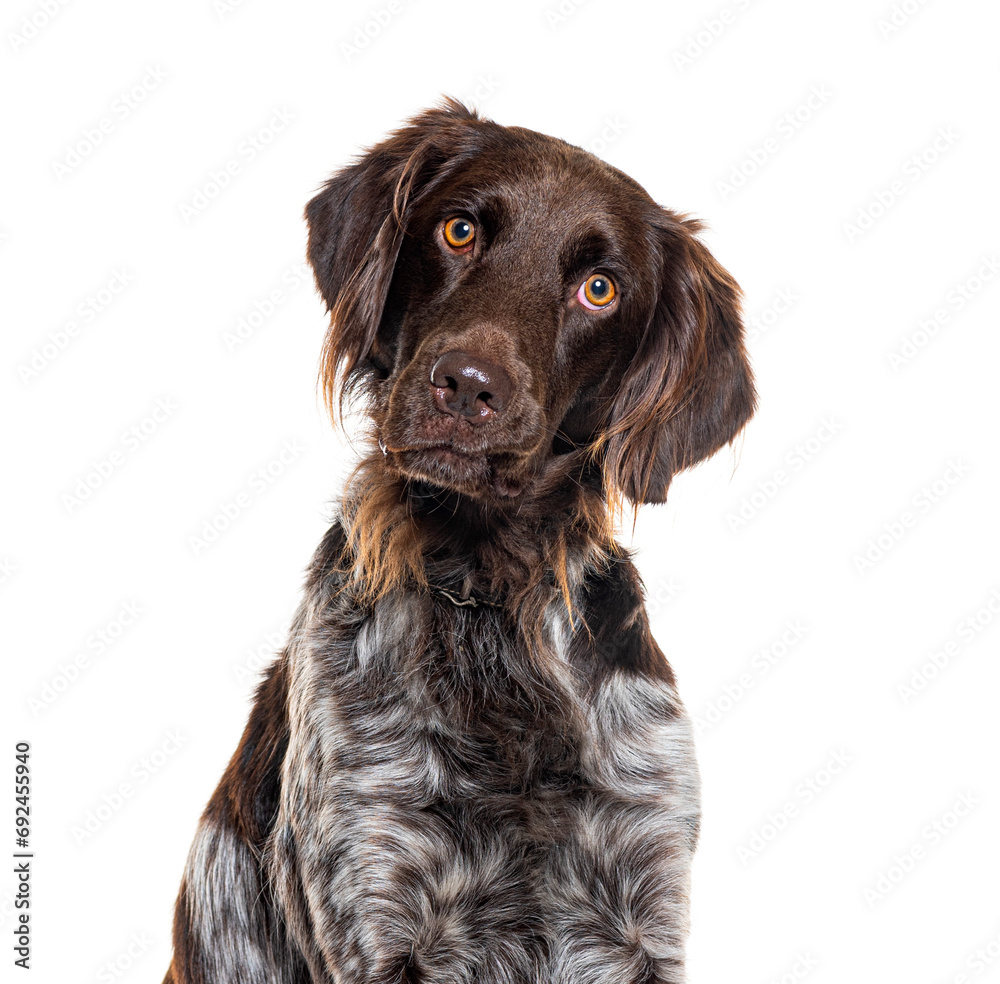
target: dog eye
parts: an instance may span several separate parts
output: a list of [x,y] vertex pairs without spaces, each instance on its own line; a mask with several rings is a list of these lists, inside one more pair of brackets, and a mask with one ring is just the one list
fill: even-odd
[[577,299],[587,308],[591,310],[599,310],[608,306],[616,296],[616,289],[613,281],[604,274],[594,274],[589,277],[580,287],[577,293]]
[[473,223],[463,217],[454,217],[446,221],[443,231],[444,237],[449,246],[458,249],[470,246],[473,242],[475,237],[475,227]]

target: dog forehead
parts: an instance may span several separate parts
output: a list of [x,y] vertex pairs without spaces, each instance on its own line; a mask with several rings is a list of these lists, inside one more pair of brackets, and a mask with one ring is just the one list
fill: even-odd
[[456,156],[457,168],[451,169],[451,179],[455,186],[485,194],[503,195],[512,201],[520,201],[570,210],[589,209],[591,213],[603,211],[613,215],[625,210],[634,214],[657,208],[655,202],[638,182],[582,148],[555,137],[519,127],[508,127],[481,123],[471,126]]
[[659,207],[636,181],[587,152],[556,138],[517,128],[499,128],[498,139],[480,141],[456,158],[433,190],[429,203],[438,217],[449,211],[466,211],[473,215],[491,217],[502,237],[516,236],[521,243],[544,240],[555,253],[572,251],[574,244],[597,237],[624,248],[655,226]]

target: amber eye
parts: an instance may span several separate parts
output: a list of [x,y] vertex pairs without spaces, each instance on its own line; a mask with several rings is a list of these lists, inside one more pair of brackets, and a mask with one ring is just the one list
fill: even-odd
[[604,274],[593,274],[580,287],[577,294],[578,300],[586,307],[592,310],[597,310],[607,307],[613,300],[616,295],[615,285],[611,279]]
[[454,217],[446,221],[443,231],[444,238],[450,247],[457,249],[468,247],[473,243],[475,236],[475,227],[471,221],[461,217]]

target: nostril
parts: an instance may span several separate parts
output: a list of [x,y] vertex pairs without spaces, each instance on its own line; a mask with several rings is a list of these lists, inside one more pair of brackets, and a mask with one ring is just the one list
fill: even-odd
[[444,412],[463,417],[471,423],[482,423],[505,408],[513,393],[513,383],[509,374],[503,367],[484,357],[459,350],[453,350],[445,353],[436,360],[430,374],[430,382],[435,392],[434,398],[438,408]]

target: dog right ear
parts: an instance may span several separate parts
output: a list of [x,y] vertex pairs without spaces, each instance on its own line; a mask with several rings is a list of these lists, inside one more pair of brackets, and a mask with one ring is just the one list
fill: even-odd
[[322,354],[321,379],[326,401],[331,410],[338,401],[336,396],[364,364],[377,334],[404,232],[408,208],[422,187],[453,153],[460,130],[479,120],[478,115],[450,98],[441,108],[425,111],[366,153],[356,163],[334,174],[304,209],[309,231],[307,254],[320,292],[332,317]]
[[744,346],[740,289],[731,275],[719,264],[696,235],[701,229],[699,222],[664,210],[659,231],[661,264],[659,297],[634,359],[610,405],[610,422],[604,443],[607,487],[618,489],[635,504],[664,502],[672,477],[733,441],[755,410],[756,398],[753,376]]

